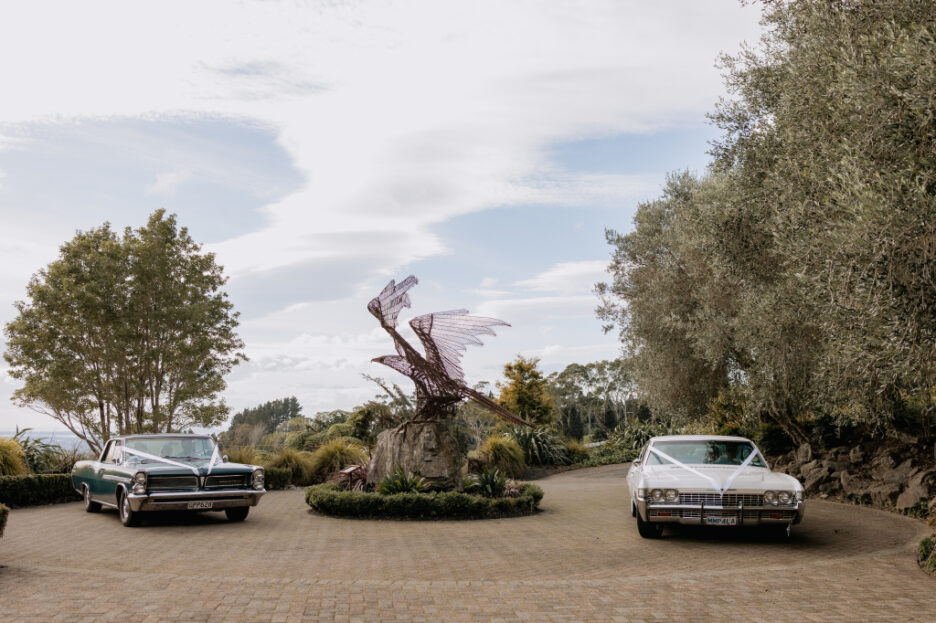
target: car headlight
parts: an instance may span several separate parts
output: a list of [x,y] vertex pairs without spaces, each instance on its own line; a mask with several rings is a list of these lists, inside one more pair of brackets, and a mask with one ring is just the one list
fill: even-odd
[[145,494],[146,489],[147,477],[146,472],[140,471],[134,475],[133,480],[133,485],[132,489],[134,494],[138,494],[140,495]]
[[264,471],[262,468],[258,468],[253,471],[251,478],[251,484],[254,489],[259,490],[264,488]]
[[653,489],[651,492],[651,497],[652,501],[657,503],[662,502],[664,498],[664,494],[663,490],[659,489]]
[[673,489],[667,489],[665,492],[665,501],[672,503],[678,501],[679,494],[677,490]]
[[777,493],[773,491],[765,491],[764,496],[764,501],[766,504],[777,505],[778,502]]
[[786,505],[790,504],[793,498],[792,494],[787,491],[782,491],[778,493],[778,499],[780,504]]

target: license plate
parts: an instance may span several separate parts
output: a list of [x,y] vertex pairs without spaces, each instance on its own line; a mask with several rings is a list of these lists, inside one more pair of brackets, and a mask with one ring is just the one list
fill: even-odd
[[735,526],[737,522],[737,517],[705,517],[705,525],[720,526]]
[[189,501],[186,507],[190,510],[203,510],[212,508],[213,502],[211,501]]

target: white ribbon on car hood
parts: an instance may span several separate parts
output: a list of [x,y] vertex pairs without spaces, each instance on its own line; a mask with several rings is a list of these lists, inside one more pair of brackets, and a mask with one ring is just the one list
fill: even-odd
[[760,454],[759,450],[755,447],[753,451],[744,461],[729,477],[725,482],[724,486],[719,486],[718,482],[713,478],[679,461],[665,453],[651,446],[649,451],[677,466],[703,478],[711,483],[713,488],[721,495],[728,490],[736,477]]
[[[170,459],[127,447],[128,448],[124,448],[124,452],[146,459],[155,460],[155,461],[191,470],[197,477],[201,476],[198,470],[194,465],[174,461]],[[212,460],[212,466],[215,457],[213,453]],[[217,445],[215,448],[215,452],[217,452]],[[210,473],[210,466],[209,467],[209,475]]]

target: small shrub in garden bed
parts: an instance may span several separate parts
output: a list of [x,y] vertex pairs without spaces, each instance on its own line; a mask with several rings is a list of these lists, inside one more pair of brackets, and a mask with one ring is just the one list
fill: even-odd
[[2,504],[0,504],[0,537],[2,537],[9,513],[9,508]]
[[920,566],[930,573],[936,574],[936,550],[936,537],[926,537],[919,544],[917,556]]
[[390,495],[402,493],[420,493],[426,491],[427,487],[426,481],[417,474],[409,474],[398,465],[391,473],[386,475],[382,481],[377,485],[377,492],[382,495]]
[[80,499],[80,495],[74,490],[70,474],[35,474],[18,476],[0,476],[0,502],[12,508],[47,504],[71,501]]
[[290,485],[292,472],[289,468],[284,468],[270,467],[265,469],[265,489],[270,490],[278,490],[287,488]]
[[478,450],[478,457],[485,466],[497,469],[511,477],[517,478],[522,476],[526,468],[523,450],[515,439],[501,435],[492,435],[486,439]]
[[543,490],[533,484],[523,484],[519,498],[490,498],[458,492],[403,493],[388,495],[367,492],[341,491],[336,482],[308,487],[306,491],[306,502],[315,510],[327,515],[343,517],[368,518],[431,519],[472,519],[532,514],[537,508],[543,496]]

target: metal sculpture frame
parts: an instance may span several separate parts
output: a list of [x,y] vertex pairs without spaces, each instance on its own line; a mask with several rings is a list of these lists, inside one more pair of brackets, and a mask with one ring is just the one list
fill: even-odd
[[393,279],[367,306],[368,311],[378,319],[382,328],[392,336],[397,354],[378,357],[371,360],[385,365],[410,378],[416,386],[416,410],[414,419],[409,421],[435,421],[455,416],[455,406],[464,400],[473,400],[499,417],[517,425],[534,426],[465,384],[461,363],[462,352],[470,345],[482,345],[479,335],[496,335],[492,327],[511,325],[498,319],[470,316],[465,309],[436,312],[412,318],[409,324],[425,348],[425,356],[408,343],[397,331],[398,316],[403,309],[412,307],[408,291],[419,282],[415,276],[411,275],[398,284]]

